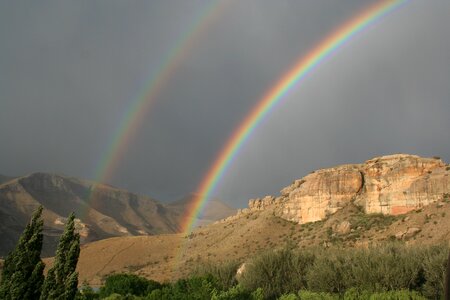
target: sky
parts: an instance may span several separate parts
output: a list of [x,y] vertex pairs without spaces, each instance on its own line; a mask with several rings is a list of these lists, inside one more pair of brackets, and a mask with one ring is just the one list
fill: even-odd
[[[277,0],[218,1],[215,5],[203,0],[107,1],[4,1],[0,3],[0,175],[18,176],[36,172],[49,172],[100,181],[163,201],[174,201],[194,191],[235,129],[262,97],[297,61],[330,33],[376,0]],[[248,199],[270,194],[276,196],[283,187],[317,169],[345,163],[359,163],[376,156],[397,153],[407,153],[430,157],[439,156],[449,164],[450,158],[450,4],[448,0],[411,0],[403,7],[377,22],[351,40],[313,71],[276,106],[244,144],[214,191],[214,196],[236,207],[245,207]],[[99,176],[102,161],[107,155],[120,123],[130,107],[146,90],[172,51],[177,47],[208,7],[219,7],[217,12],[195,36],[195,42],[181,50],[180,59],[155,97],[108,177]]]

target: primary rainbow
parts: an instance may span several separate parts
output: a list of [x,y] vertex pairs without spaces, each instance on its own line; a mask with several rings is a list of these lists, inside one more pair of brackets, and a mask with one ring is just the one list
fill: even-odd
[[[108,182],[120,162],[123,161],[123,155],[137,133],[156,98],[159,94],[167,85],[170,79],[176,70],[195,46],[199,43],[200,38],[206,33],[207,29],[211,27],[212,23],[220,16],[231,1],[220,1],[217,0],[208,2],[199,14],[173,47],[152,77],[144,86],[140,95],[133,100],[131,104],[124,114],[116,129],[113,132],[111,140],[107,145],[106,150],[103,154],[102,158],[96,166],[94,172],[94,177],[96,182]],[[97,186],[95,183],[92,188],[89,202],[95,197]]]
[[182,232],[186,233],[190,232],[195,224],[197,217],[201,212],[205,204],[215,189],[219,181],[243,144],[261,121],[283,97],[298,83],[303,79],[316,67],[341,46],[367,27],[410,0],[383,0],[365,10],[344,24],[326,38],[305,56],[301,57],[294,67],[283,76],[265,95],[251,111],[233,133],[200,184],[197,190],[197,196],[192,202],[185,216],[182,226]]

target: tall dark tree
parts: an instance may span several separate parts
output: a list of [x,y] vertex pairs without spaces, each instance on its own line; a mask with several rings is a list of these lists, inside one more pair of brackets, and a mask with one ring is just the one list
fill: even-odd
[[40,205],[33,215],[30,222],[26,227],[21,236],[18,243],[15,248],[7,257],[5,261],[0,284],[0,299],[5,299],[10,300],[21,299],[25,300],[30,299],[39,299],[41,292],[42,284],[44,280],[43,271],[45,266],[40,257],[43,240],[43,236],[42,232],[43,226],[42,213],[43,209]]
[[43,285],[41,299],[49,300],[54,299],[62,299],[69,300],[74,299],[77,291],[78,279],[78,274],[76,270],[80,249],[80,243],[79,234],[75,232],[75,216],[72,212],[68,218],[63,235],[61,237],[57,248],[56,255],[53,267],[49,271]]

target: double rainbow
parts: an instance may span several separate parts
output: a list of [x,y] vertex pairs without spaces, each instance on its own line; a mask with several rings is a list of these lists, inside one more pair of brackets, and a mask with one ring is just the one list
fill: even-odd
[[218,183],[224,174],[239,150],[261,121],[287,93],[297,85],[323,61],[343,45],[369,26],[409,1],[410,0],[383,0],[368,8],[344,24],[328,36],[305,56],[300,58],[293,68],[286,73],[265,95],[246,117],[233,133],[200,184],[197,190],[197,196],[192,202],[186,213],[181,228],[184,233],[190,232],[193,228],[198,216],[201,212],[205,204],[210,198]]

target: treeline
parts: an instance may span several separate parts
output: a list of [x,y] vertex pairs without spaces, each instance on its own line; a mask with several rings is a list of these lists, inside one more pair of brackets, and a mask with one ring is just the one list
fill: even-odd
[[43,223],[42,214],[43,208],[41,205],[34,213],[29,223],[24,230],[14,250],[9,253],[4,262],[2,269],[0,283],[0,299],[5,300],[31,300],[74,299],[78,291],[78,273],[75,271],[78,260],[80,249],[80,243],[79,234],[75,232],[75,216],[73,213],[69,216],[63,233],[59,241],[53,266],[49,269],[45,277],[44,272],[45,265],[40,257],[43,243]]
[[216,264],[211,263],[200,266],[189,278],[179,280],[173,283],[160,283],[129,274],[119,274],[108,277],[98,293],[86,287],[78,294],[79,299],[214,299],[218,300],[233,299],[281,299],[285,300],[310,299],[442,299],[444,292],[445,276],[447,263],[448,249],[447,245],[422,247],[410,247],[400,244],[391,244],[367,249],[320,249],[299,250],[289,246],[279,250],[271,251],[258,255],[244,266],[241,274],[236,277],[236,272],[240,264],[235,262]]

